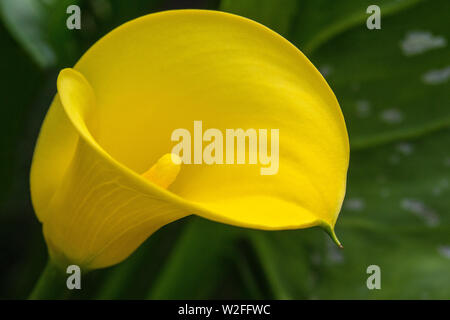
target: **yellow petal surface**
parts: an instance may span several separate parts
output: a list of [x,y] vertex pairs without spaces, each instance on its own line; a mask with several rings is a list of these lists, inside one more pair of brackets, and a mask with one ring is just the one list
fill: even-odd
[[[256,22],[237,16],[220,12],[199,10],[177,10],[153,14],[134,20],[112,31],[93,46],[72,69],[63,69],[58,78],[58,92],[43,124],[34,155],[31,174],[32,200],[52,256],[59,261],[77,263],[87,268],[99,268],[117,263],[124,259],[152,233],[167,223],[190,214],[196,214],[209,219],[238,226],[271,230],[302,228],[320,225],[332,232],[344,197],[349,154],[348,138],[344,120],[336,98],[322,76],[302,53],[282,37]],[[203,132],[212,127],[224,132],[228,129],[279,129],[279,171],[273,175],[260,175],[261,165],[247,164],[231,165],[183,164],[178,166],[167,158],[176,142],[170,141],[174,129],[184,128],[193,133],[193,121],[202,121]]]

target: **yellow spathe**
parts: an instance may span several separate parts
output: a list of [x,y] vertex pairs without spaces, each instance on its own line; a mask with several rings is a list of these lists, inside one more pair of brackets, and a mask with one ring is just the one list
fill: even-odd
[[[88,269],[106,267],[122,261],[156,230],[166,224],[190,214],[196,214],[209,219],[238,226],[270,230],[303,228],[320,225],[334,235],[333,229],[344,197],[349,156],[348,138],[344,120],[335,96],[321,75],[303,54],[285,39],[260,24],[238,16],[214,11],[192,10],[175,10],[148,15],[127,23],[108,34],[87,51],[74,68],[62,70],[57,81],[58,92],[43,123],[35,151],[31,171],[31,196],[36,213],[43,226],[43,231],[52,258],[61,264],[74,263]],[[279,129],[279,172],[274,175],[260,175],[260,165],[179,165],[169,162],[172,147],[171,134],[177,128],[191,128],[195,120],[202,120],[204,129]]]

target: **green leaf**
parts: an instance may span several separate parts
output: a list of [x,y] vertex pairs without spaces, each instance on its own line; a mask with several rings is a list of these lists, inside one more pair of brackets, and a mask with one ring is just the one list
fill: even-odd
[[294,0],[283,0],[279,1],[267,0],[249,0],[245,1],[239,0],[221,0],[220,10],[243,16],[259,22],[281,34],[287,34],[296,16],[298,5],[298,1]]
[[366,12],[368,7],[374,4],[380,6],[382,20],[392,14],[416,4],[423,0],[380,0],[375,3],[371,0],[344,0],[340,1],[318,0],[306,0],[304,1],[299,1],[299,6],[297,24],[292,27],[292,31],[289,36],[299,48],[308,54],[315,50],[329,40],[343,32],[348,30],[353,27],[361,26],[365,27],[366,21],[369,16]]
[[227,275],[233,251],[235,250],[234,244],[239,228],[229,226],[213,222],[197,217],[193,217],[179,239],[156,282],[149,293],[149,299],[207,299],[211,293],[225,277]]
[[74,59],[73,55],[75,43],[73,37],[75,31],[66,29],[66,20],[68,16],[66,10],[69,5],[77,4],[77,1],[67,0],[1,0],[0,6],[1,17],[4,23],[15,38],[28,52],[38,65],[44,68],[52,67],[58,64],[63,64]]
[[434,0],[432,5],[426,1],[384,18],[381,10],[381,30],[367,30],[365,23],[354,27],[327,42],[311,55],[312,61],[323,73],[337,97],[343,110],[349,132],[350,140],[353,148],[362,148],[399,139],[420,135],[450,125],[450,109],[444,106],[450,99],[450,53],[446,44],[450,36],[450,30],[447,25],[447,13],[450,9],[450,2],[443,0]]
[[39,65],[45,67],[55,64],[56,58],[54,51],[49,44],[43,31],[45,22],[45,10],[41,2],[33,0],[4,0],[0,2],[2,17],[2,19],[12,33],[17,39],[30,53]]
[[[353,153],[350,173],[348,194],[336,228],[344,246],[342,250],[338,248],[324,235],[304,230],[272,233],[257,233],[258,239],[251,239],[254,247],[260,257],[261,267],[266,270],[267,282],[271,284],[273,297],[280,297],[276,292],[282,292],[284,298],[357,299],[381,298],[386,299],[420,299],[424,298],[445,299],[450,296],[450,287],[445,285],[450,277],[450,203],[447,198],[450,191],[450,156],[445,146],[450,145],[450,128],[415,140],[394,143]],[[366,286],[366,281],[369,276],[366,272],[369,265],[378,265],[381,269],[381,290],[369,290]]]
[[[347,199],[338,229],[344,243],[340,264],[327,265],[323,274],[323,281],[318,288],[318,295],[330,298],[345,297],[404,299],[421,299],[425,298],[444,299],[450,297],[450,287],[445,285],[450,277],[450,204],[448,200],[450,176],[450,159],[448,151],[444,146],[450,144],[450,128],[415,140],[392,144],[369,150],[354,153],[349,183],[352,187],[348,191]],[[360,270],[371,264],[380,265],[382,272],[382,290],[366,291],[364,280],[369,276]],[[345,286],[346,290],[342,292],[338,289]]]

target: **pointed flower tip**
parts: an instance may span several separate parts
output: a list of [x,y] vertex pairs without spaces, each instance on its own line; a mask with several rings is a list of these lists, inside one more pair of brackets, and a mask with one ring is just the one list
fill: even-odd
[[325,222],[322,226],[331,238],[336,245],[340,248],[342,249],[344,248],[343,246],[337,237],[334,230],[334,227],[326,223]]
[[143,177],[152,182],[163,188],[167,188],[174,182],[180,171],[181,164],[181,160],[178,156],[174,154],[168,153],[161,157],[149,170],[142,174]]

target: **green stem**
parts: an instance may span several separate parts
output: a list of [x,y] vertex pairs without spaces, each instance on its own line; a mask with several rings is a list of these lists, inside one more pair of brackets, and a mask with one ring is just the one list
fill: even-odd
[[66,281],[66,276],[61,268],[60,268],[49,259],[46,266],[31,293],[28,299],[33,300],[38,300],[59,299],[64,298],[67,292]]
[[249,238],[250,242],[254,249],[258,257],[264,272],[270,288],[272,292],[274,299],[283,300],[292,299],[292,298],[276,270],[276,263],[277,259],[273,254],[266,237],[264,237],[262,233],[257,231],[253,231],[248,233]]

